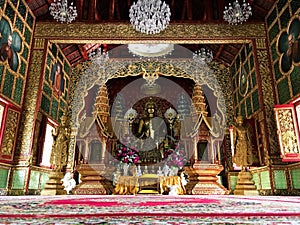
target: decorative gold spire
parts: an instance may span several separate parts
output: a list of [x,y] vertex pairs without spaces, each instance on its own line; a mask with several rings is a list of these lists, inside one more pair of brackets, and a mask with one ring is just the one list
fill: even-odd
[[95,106],[94,116],[98,116],[105,125],[107,124],[107,122],[109,114],[109,102],[108,98],[107,89],[106,85],[103,85],[100,89],[99,93],[96,99]]
[[207,107],[205,101],[205,99],[202,92],[201,86],[199,84],[195,84],[193,94],[192,100],[194,108],[193,111],[199,115],[202,113],[205,117],[206,117],[208,113],[207,111]]

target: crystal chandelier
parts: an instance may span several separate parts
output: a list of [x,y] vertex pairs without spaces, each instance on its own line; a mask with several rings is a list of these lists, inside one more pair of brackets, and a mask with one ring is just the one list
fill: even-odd
[[195,62],[202,64],[200,65],[205,65],[209,64],[212,60],[213,59],[213,55],[212,51],[208,50],[204,48],[200,48],[202,49],[198,50],[194,53],[193,52],[193,57],[194,61],[197,61]]
[[169,23],[171,14],[169,6],[164,2],[160,0],[138,0],[136,3],[134,2],[129,11],[130,22],[134,28],[138,31],[142,33],[150,34],[154,34],[158,33],[162,31],[166,28]]
[[109,58],[109,56],[108,52],[103,51],[101,47],[98,48],[93,51],[89,53],[89,57],[91,61],[96,63],[101,69],[108,60]]
[[50,14],[51,15],[55,18],[54,19],[62,23],[64,22],[69,23],[71,23],[77,17],[77,13],[76,6],[73,6],[73,2],[72,2],[69,7],[68,4],[67,0],[54,0],[53,4],[52,2],[49,8]]
[[226,21],[230,24],[234,24],[235,25],[240,24],[244,22],[248,19],[251,14],[252,16],[251,6],[243,0],[243,2],[242,7],[239,3],[238,0],[236,0],[233,4],[229,3],[228,8],[225,5],[225,9],[223,13],[224,14],[223,17],[225,21]]

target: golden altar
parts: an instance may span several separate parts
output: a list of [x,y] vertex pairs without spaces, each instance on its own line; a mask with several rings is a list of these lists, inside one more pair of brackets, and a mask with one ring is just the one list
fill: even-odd
[[176,185],[177,187],[177,193],[181,195],[185,193],[185,189],[183,185],[181,184],[181,180],[179,176],[158,176],[155,174],[144,174],[144,175],[137,177],[139,176],[121,176],[114,190],[113,194],[118,195],[125,195],[148,194],[164,194],[168,193],[169,189],[170,188],[167,187]]

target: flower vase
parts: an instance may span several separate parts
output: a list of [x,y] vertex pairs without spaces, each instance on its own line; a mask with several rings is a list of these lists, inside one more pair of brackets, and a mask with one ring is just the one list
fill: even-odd
[[129,166],[128,164],[123,164],[123,176],[128,176],[128,172]]
[[169,176],[177,176],[178,170],[179,170],[178,167],[171,167],[170,170]]
[[136,165],[131,165],[129,170],[132,176],[136,176],[137,174],[137,169]]

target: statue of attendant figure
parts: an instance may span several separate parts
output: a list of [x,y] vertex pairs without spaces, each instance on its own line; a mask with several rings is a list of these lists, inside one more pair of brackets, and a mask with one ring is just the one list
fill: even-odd
[[52,130],[52,135],[54,139],[50,160],[50,164],[54,166],[54,170],[59,172],[67,165],[68,155],[68,145],[70,138],[70,130],[68,126],[67,125],[67,118],[64,114],[61,118],[61,125],[53,131]]
[[239,115],[236,119],[237,126],[233,126],[233,138],[232,147],[234,150],[233,159],[233,163],[242,168],[242,171],[246,171],[246,168],[251,165],[252,165],[253,161],[252,150],[252,145],[248,129],[243,125],[243,117]]

